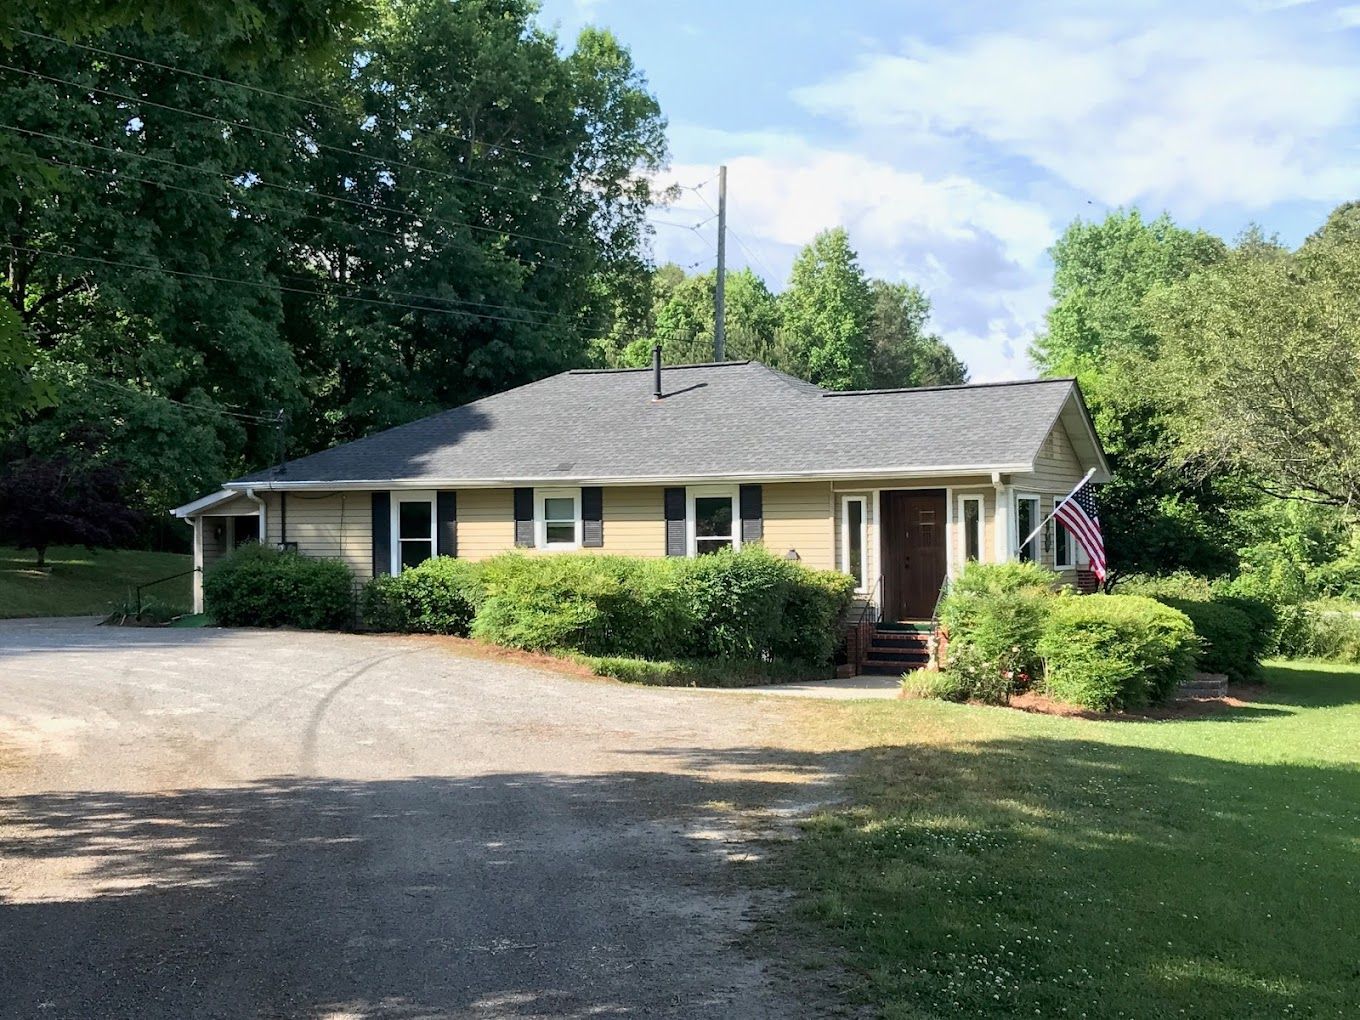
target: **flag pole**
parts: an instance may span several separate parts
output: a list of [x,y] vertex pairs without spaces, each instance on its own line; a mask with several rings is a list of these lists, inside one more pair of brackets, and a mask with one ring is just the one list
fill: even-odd
[[1082,479],[1064,499],[1056,503],[1052,511],[1044,517],[1028,536],[1018,545],[1021,550],[1040,533],[1044,526],[1057,514],[1058,510],[1088,483],[1096,471],[1093,466]]

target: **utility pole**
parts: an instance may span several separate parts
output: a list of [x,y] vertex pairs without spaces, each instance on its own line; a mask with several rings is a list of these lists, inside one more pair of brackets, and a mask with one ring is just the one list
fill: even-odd
[[715,362],[722,362],[725,358],[725,246],[726,224],[726,190],[727,167],[723,165],[719,167],[718,180],[717,243],[716,278],[714,308],[715,317],[714,358]]

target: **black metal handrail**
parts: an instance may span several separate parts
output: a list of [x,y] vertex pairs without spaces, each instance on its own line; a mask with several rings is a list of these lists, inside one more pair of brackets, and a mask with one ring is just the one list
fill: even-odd
[[874,618],[869,622],[878,623],[878,601],[877,597],[881,592],[884,576],[880,574],[861,611],[857,626],[862,626],[866,621],[866,616],[872,612]]
[[142,590],[174,579],[201,572],[202,568],[196,566],[187,571],[183,571],[134,586],[136,611],[135,616],[140,619],[142,612]]

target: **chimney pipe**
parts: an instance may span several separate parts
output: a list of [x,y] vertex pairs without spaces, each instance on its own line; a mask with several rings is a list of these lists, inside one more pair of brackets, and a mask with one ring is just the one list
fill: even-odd
[[654,399],[659,400],[663,399],[662,380],[662,349],[659,343],[654,346],[652,351],[654,386]]

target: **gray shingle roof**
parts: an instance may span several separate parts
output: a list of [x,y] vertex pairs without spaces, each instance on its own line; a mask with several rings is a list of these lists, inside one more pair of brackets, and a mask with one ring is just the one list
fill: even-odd
[[1023,470],[1033,462],[1050,428],[1075,389],[1070,380],[832,394],[755,362],[665,367],[663,400],[653,401],[651,369],[569,371],[340,446],[238,479],[234,484],[374,481],[431,482],[687,480],[706,477],[778,478],[787,476],[907,473],[954,470]]

